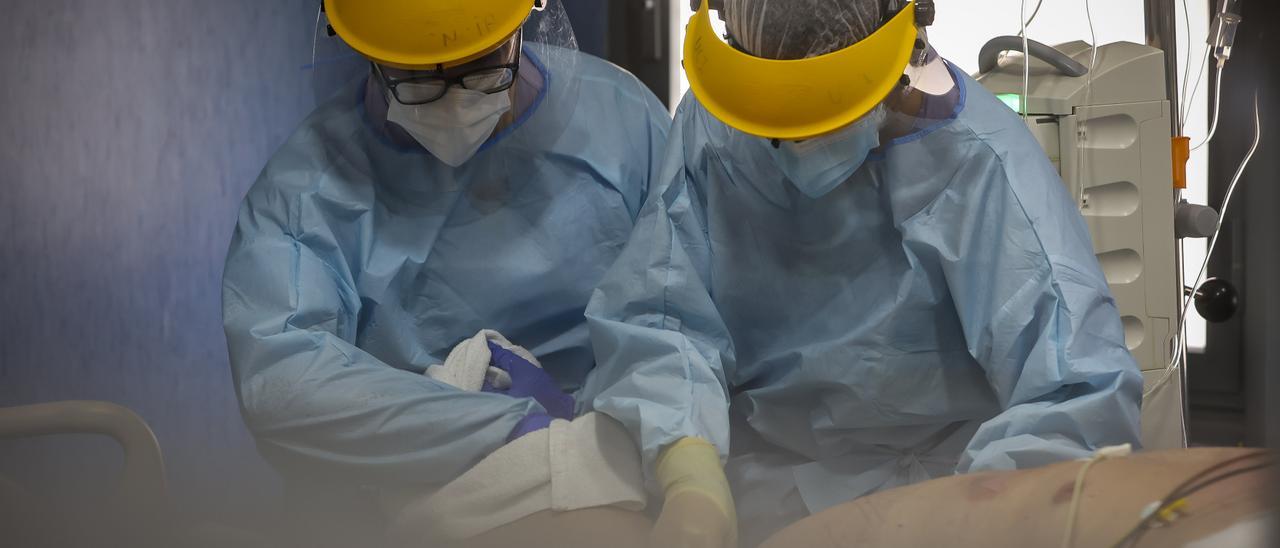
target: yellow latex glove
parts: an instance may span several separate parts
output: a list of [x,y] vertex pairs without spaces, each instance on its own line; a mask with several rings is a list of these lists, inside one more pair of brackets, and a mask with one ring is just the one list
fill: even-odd
[[711,443],[699,438],[684,438],[665,449],[659,457],[656,468],[656,476],[664,492],[664,506],[651,534],[650,545],[654,548],[737,548],[737,527],[736,514],[729,486],[716,449]]

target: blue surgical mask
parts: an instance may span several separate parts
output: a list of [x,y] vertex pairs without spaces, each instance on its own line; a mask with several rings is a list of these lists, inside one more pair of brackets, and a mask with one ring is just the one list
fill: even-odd
[[880,145],[879,132],[887,114],[886,108],[881,104],[858,121],[832,133],[800,142],[784,141],[776,148],[766,140],[766,145],[779,169],[806,196],[816,199],[825,196],[853,175],[863,164],[871,152]]

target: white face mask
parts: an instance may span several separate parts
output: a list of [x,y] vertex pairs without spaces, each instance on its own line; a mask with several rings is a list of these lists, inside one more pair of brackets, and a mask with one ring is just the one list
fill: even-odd
[[458,167],[472,158],[491,135],[503,116],[511,110],[511,101],[509,92],[489,94],[453,86],[441,99],[427,104],[412,106],[402,104],[392,96],[388,97],[389,106],[387,120],[400,126],[428,151],[444,163],[453,167]]

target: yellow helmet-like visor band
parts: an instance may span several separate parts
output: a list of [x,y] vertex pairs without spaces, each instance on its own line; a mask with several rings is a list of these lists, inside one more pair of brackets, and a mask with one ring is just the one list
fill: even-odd
[[534,5],[533,0],[325,0],[325,10],[331,25],[339,36],[355,50],[376,63],[405,70],[425,70],[458,65],[480,58],[504,44],[528,18]]
[[684,46],[684,67],[694,94],[707,110],[726,124],[746,133],[762,137],[789,140],[802,140],[832,132],[859,119],[884,100],[900,81],[910,59],[917,36],[913,1],[872,35],[848,47],[825,55],[799,60],[772,60],[753,56],[735,49],[717,36],[711,24],[708,2],[704,0],[689,23]]

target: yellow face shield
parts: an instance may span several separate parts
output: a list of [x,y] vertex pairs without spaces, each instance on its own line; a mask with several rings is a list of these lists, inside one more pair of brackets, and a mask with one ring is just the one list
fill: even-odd
[[378,64],[406,70],[432,70],[442,65],[449,67],[463,64],[481,57],[505,43],[522,25],[535,6],[535,0],[324,0],[325,12],[335,32],[353,49]]
[[915,2],[910,3],[872,35],[844,49],[820,56],[801,60],[773,60],[756,57],[735,49],[716,35],[711,23],[708,1],[704,0],[688,25],[684,49],[684,67],[694,94],[705,108],[724,123],[748,134],[772,139],[801,140],[815,137],[837,130],[859,119],[884,100],[900,81],[908,64],[916,41]]

